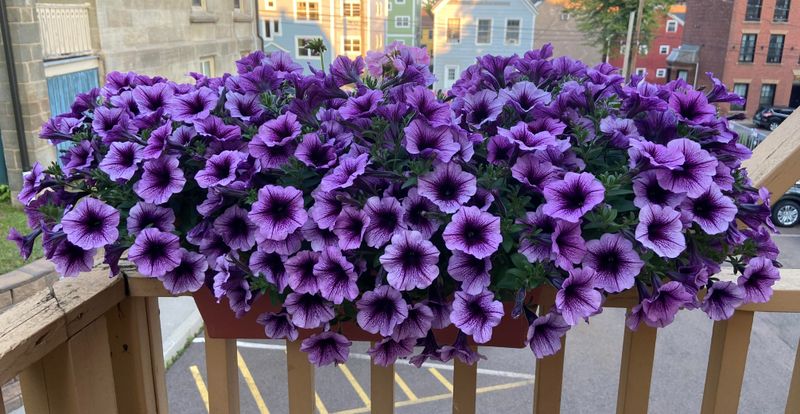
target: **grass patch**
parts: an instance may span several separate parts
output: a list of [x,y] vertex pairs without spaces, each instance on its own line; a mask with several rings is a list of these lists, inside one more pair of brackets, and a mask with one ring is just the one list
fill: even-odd
[[[26,217],[22,209],[11,205],[10,201],[2,201],[0,204],[0,275],[20,267],[26,263],[20,256],[16,244],[7,240],[9,229],[13,227],[18,229],[21,233],[25,234],[29,232]],[[31,256],[28,262],[39,258],[43,256],[41,245],[41,241],[37,240]]]

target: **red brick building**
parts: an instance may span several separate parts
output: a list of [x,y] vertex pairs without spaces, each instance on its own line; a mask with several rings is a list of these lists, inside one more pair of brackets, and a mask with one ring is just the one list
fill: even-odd
[[[677,49],[681,45],[686,7],[684,4],[672,5],[668,13],[659,14],[658,26],[653,30],[653,37],[648,45],[641,45],[635,60],[631,73],[646,73],[646,80],[653,83],[666,83],[668,76],[667,57],[673,49]],[[624,54],[617,52],[610,57],[609,61],[612,65],[622,68],[624,61]]]
[[688,0],[682,46],[671,53],[668,59],[669,79],[681,77],[698,86],[711,86],[704,73],[711,71],[733,90],[747,98],[745,107],[730,107],[730,111],[741,111],[751,118],[760,107],[771,105],[796,107],[800,105],[800,2],[788,0],[738,0],[728,1]]

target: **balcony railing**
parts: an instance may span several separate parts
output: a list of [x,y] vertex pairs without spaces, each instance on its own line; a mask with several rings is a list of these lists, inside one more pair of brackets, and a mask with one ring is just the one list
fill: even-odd
[[36,9],[42,42],[44,60],[51,60],[77,56],[88,55],[92,53],[92,46],[89,13],[90,4],[64,4],[36,3]]

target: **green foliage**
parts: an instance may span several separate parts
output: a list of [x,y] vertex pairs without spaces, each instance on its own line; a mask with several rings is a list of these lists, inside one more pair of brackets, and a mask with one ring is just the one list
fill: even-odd
[[0,185],[0,203],[10,202],[10,190],[8,185]]

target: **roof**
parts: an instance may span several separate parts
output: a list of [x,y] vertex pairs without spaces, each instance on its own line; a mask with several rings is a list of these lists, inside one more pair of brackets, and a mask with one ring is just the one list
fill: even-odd
[[686,44],[682,44],[681,46],[671,51],[667,58],[667,64],[689,64],[693,65],[698,63],[700,46]]

